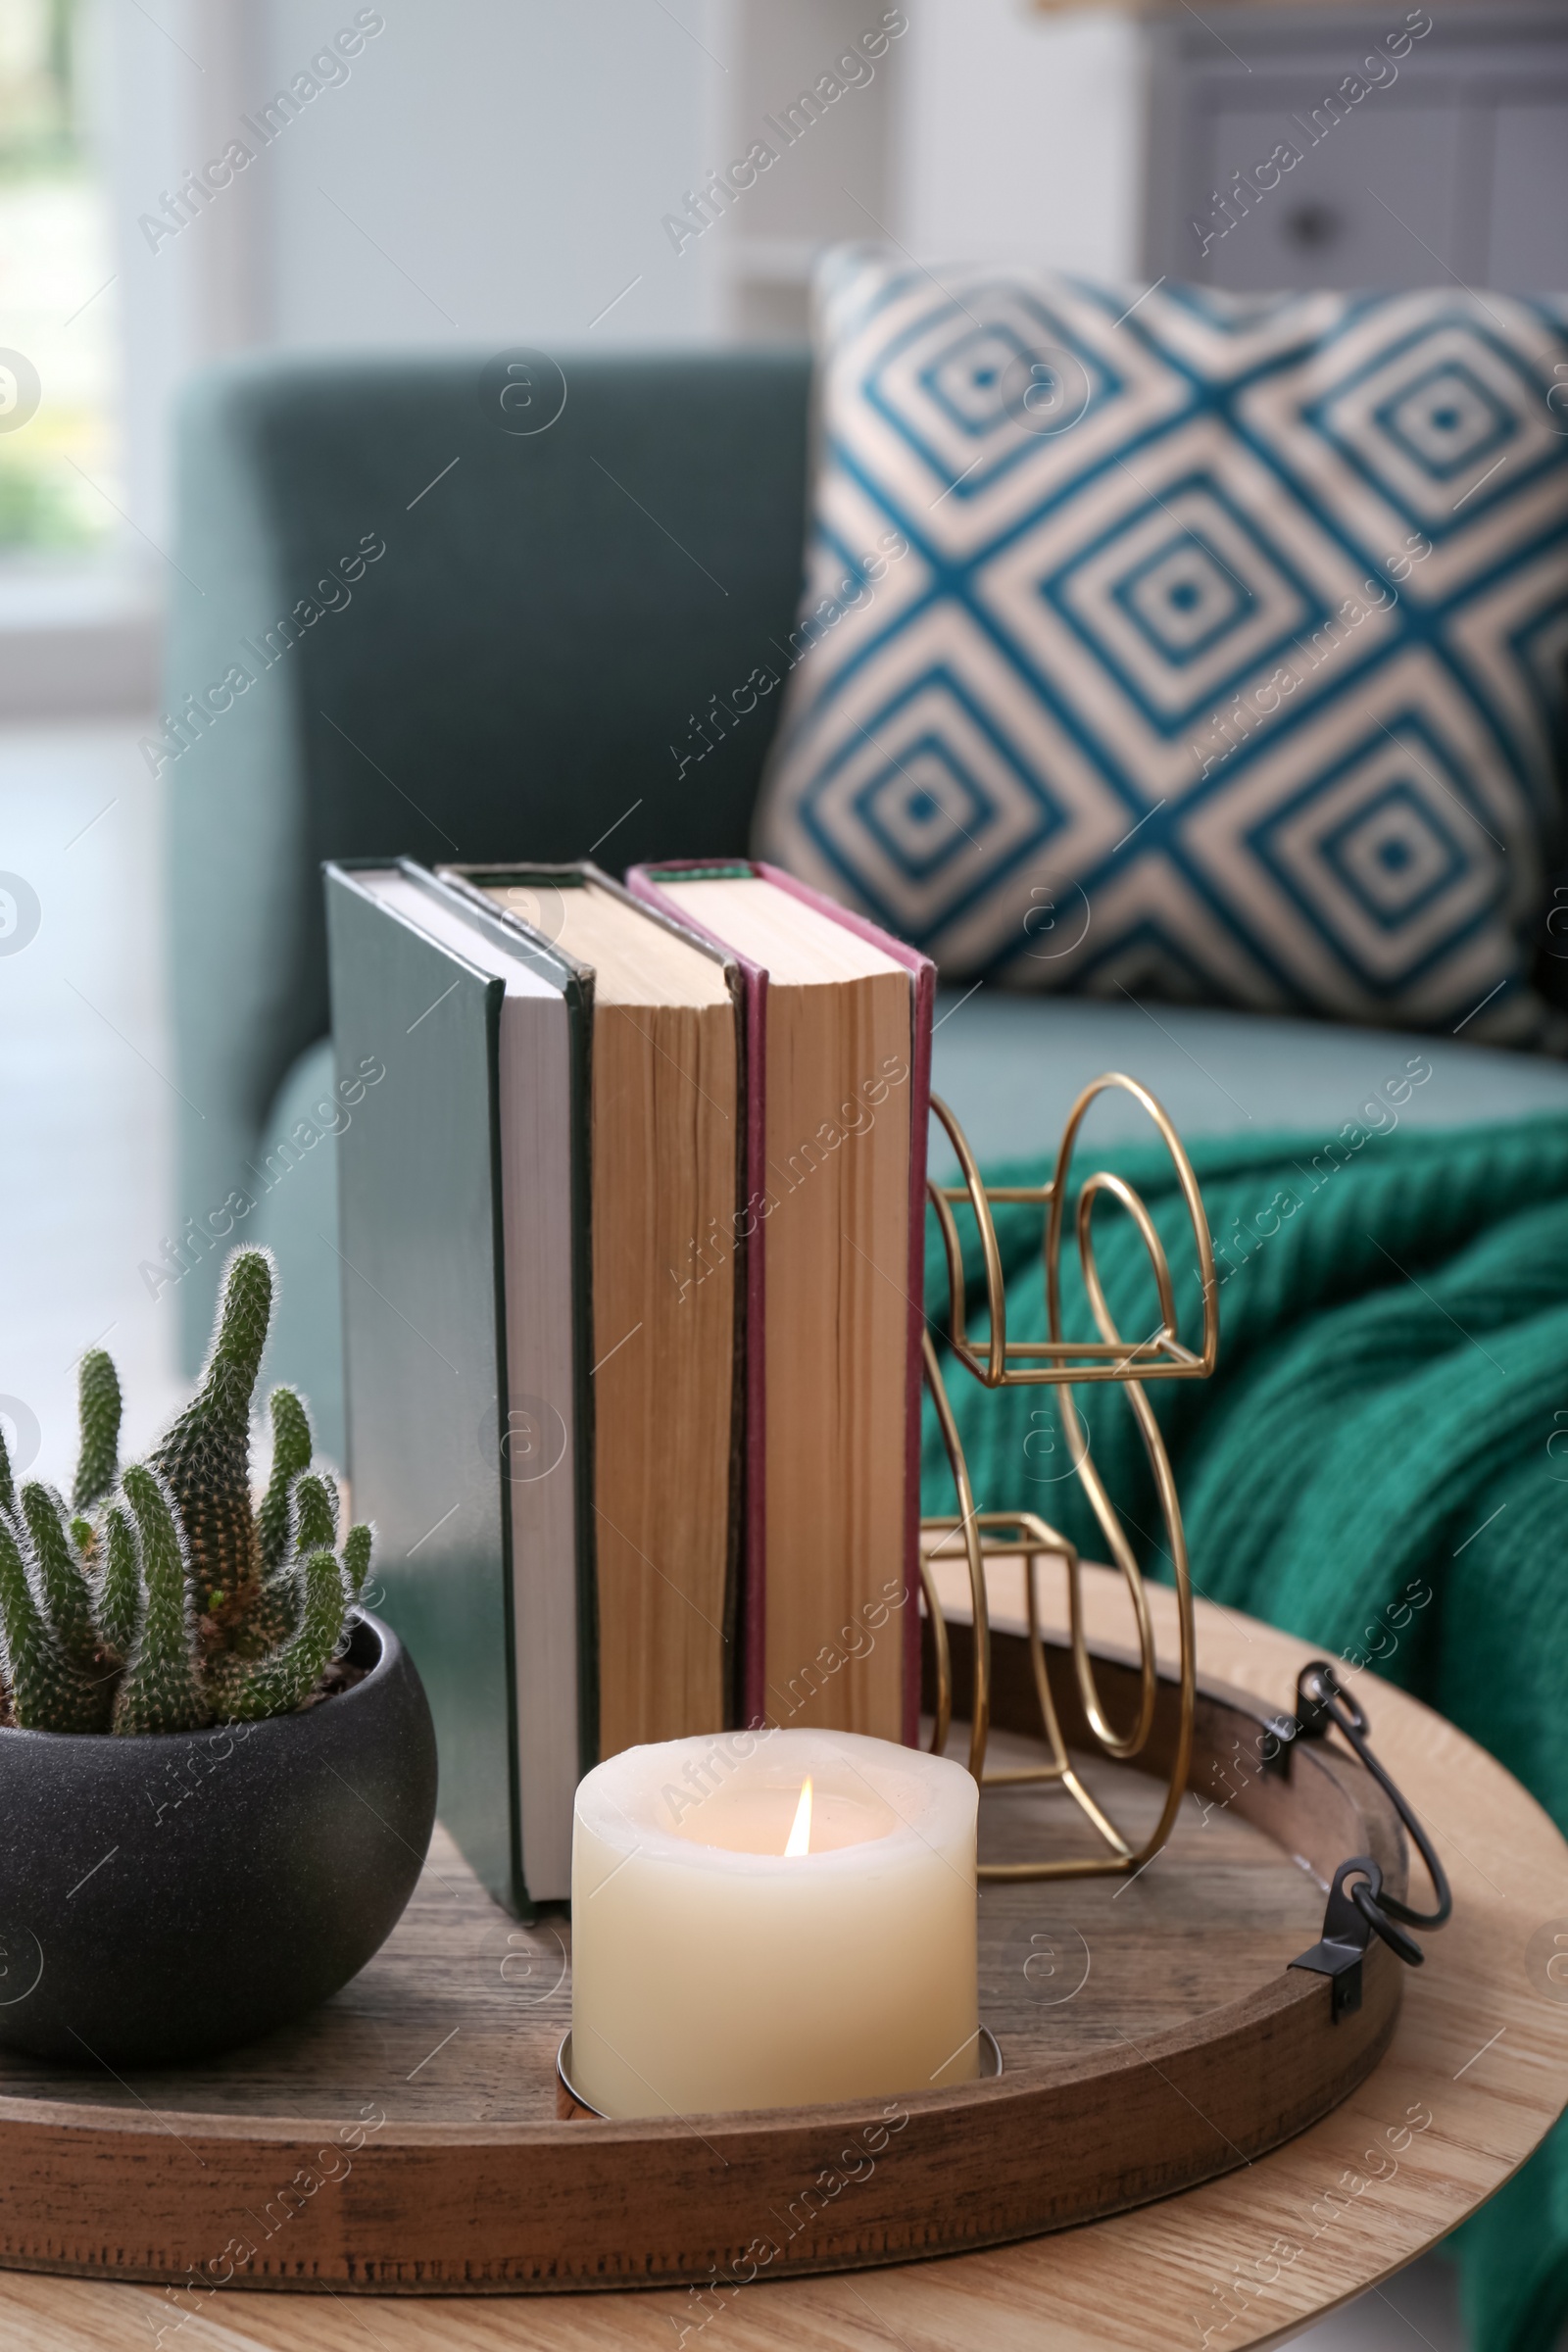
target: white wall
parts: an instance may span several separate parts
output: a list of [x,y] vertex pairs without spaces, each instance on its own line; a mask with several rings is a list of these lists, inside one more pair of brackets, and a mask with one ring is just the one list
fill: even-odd
[[[677,256],[660,223],[716,153],[726,0],[679,0],[672,14],[648,0],[383,0],[371,13],[384,20],[334,86],[323,86],[267,146],[245,123],[363,13],[359,0],[159,0],[157,20],[134,0],[105,0],[100,108],[111,180],[125,347],[130,515],[143,532],[167,542],[167,412],[178,380],[209,358],[253,344],[279,348],[666,342],[713,334],[720,301],[711,257],[698,247]],[[176,235],[150,243],[141,216],[233,137],[256,149],[254,161]]]
[[[715,43],[708,0],[678,0],[672,14],[642,0],[379,0],[386,29],[368,43],[346,85],[323,91],[264,158],[273,183],[271,331],[281,345],[432,343],[463,339],[558,343],[663,340],[704,334],[710,325],[709,271],[696,252],[677,257],[660,223],[710,159]],[[269,0],[265,92],[289,81],[335,28],[360,14],[354,0]],[[636,278],[642,280],[596,328],[594,318]]]
[[196,129],[205,75],[199,69],[196,0],[169,0],[161,24],[125,0],[102,0],[94,28],[94,102],[106,171],[117,274],[111,297],[118,306],[122,343],[122,420],[127,513],[138,529],[163,543],[166,468],[162,422],[172,385],[203,351],[202,295],[205,254],[196,228],[151,247],[139,223],[142,214],[160,209],[160,191],[172,188],[182,169],[204,160]]
[[[103,111],[111,160],[127,360],[126,415],[132,520],[167,545],[167,411],[188,369],[231,348],[636,344],[710,338],[736,324],[730,225],[676,254],[661,223],[716,159],[764,63],[743,0],[375,0],[384,26],[267,147],[243,124],[363,13],[358,0],[160,0],[156,16],[132,0],[100,0],[105,21]],[[1130,18],[1043,16],[1024,0],[907,0],[910,25],[870,92],[848,98],[793,180],[780,221],[757,201],[734,234],[806,247],[830,225],[811,188],[829,182],[831,233],[877,233],[837,185],[887,185],[888,228],[922,255],[1033,258],[1092,274],[1127,276],[1139,269],[1143,39]],[[139,221],[182,176],[238,135],[259,152],[208,209],[153,250]],[[855,12],[838,0],[794,27],[811,53]]]
[[1097,276],[1132,277],[1140,271],[1144,43],[1141,28],[1131,15],[1047,16],[1020,0],[911,0],[896,148],[895,180],[902,238],[923,258],[1028,259]]

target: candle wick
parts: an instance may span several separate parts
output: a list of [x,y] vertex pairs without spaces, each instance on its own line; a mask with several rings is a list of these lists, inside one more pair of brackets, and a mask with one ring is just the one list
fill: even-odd
[[786,1858],[804,1856],[809,1853],[812,1801],[812,1780],[808,1776],[803,1785],[794,1820],[784,1851]]

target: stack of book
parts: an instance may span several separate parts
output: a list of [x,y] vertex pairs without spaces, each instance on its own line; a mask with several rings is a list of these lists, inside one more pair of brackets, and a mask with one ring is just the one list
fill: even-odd
[[933,972],[925,958],[773,869],[749,862],[635,868],[624,888],[591,865],[423,868],[405,860],[326,867],[334,1039],[343,1068],[377,1054],[388,1076],[338,1142],[350,1480],[357,1513],[376,1521],[383,1609],[416,1655],[437,1719],[443,1818],[483,1882],[516,1910],[568,1895],[573,1791],[583,1770],[628,1745],[741,1726],[814,1725],[912,1740],[918,1707],[916,1574],[923,1193]]

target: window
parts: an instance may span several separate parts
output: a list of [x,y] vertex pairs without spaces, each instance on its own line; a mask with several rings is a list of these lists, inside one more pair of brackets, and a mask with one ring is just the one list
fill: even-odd
[[107,206],[85,120],[87,0],[0,0],[0,555],[87,549],[117,527],[119,456],[115,399],[118,366],[116,286]]

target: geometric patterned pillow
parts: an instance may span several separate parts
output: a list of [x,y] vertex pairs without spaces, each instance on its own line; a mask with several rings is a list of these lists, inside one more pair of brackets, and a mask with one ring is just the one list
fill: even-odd
[[946,976],[1114,995],[1120,991],[1423,1027],[1563,1051],[1568,1025],[1535,997],[1529,978],[1548,865],[1557,855],[1568,624],[1568,305],[1463,291],[1239,297],[1166,284],[1145,291],[978,266],[933,272],[870,249],[830,254],[817,287],[817,429],[806,602],[757,825],[760,851],[931,953]]

